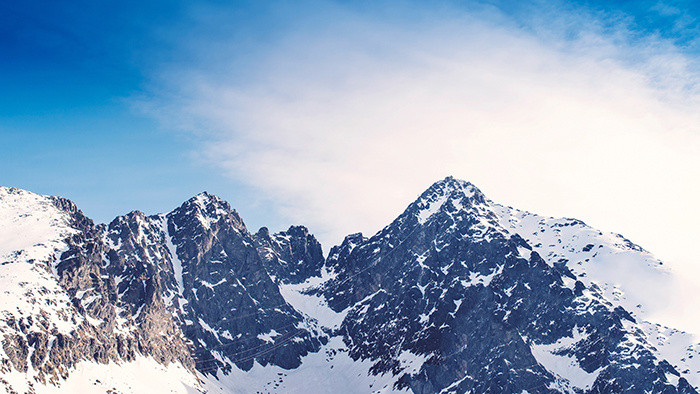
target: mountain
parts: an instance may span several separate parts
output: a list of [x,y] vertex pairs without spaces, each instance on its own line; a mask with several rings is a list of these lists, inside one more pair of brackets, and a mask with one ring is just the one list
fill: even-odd
[[266,227],[261,228],[254,236],[258,251],[263,260],[267,272],[284,283],[301,283],[314,276],[321,276],[321,271],[325,262],[321,245],[305,226],[292,226],[285,232],[281,232],[271,235]]
[[305,226],[296,226],[274,234],[264,227],[252,235],[236,211],[226,202],[204,191],[169,213],[148,216],[136,210],[107,224],[95,224],[67,199],[40,195],[14,188],[0,187],[0,379],[0,386],[9,392],[84,391],[88,388],[116,392],[401,392],[641,392],[696,393],[700,384],[700,348],[691,334],[658,324],[653,318],[673,282],[671,273],[648,252],[619,235],[602,233],[575,219],[546,218],[492,202],[472,184],[449,177],[435,183],[390,224],[371,237],[351,234],[324,258],[320,244]]

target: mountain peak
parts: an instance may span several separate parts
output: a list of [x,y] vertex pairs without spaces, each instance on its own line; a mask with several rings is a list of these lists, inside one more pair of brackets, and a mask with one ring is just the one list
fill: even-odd
[[413,213],[421,224],[425,223],[428,219],[441,210],[448,202],[458,210],[466,206],[479,205],[485,203],[486,198],[482,192],[475,186],[469,182],[449,176],[434,183],[408,208]]
[[231,220],[235,223],[235,227],[241,230],[245,228],[243,221],[235,210],[224,200],[217,196],[204,191],[194,196],[185,202],[178,208],[171,212],[169,216],[173,215],[185,217],[192,217],[202,223],[205,228],[209,228],[214,223],[219,222],[220,219]]
[[228,203],[219,197],[206,191],[204,191],[192,197],[184,203],[183,202],[182,207],[193,208],[198,208],[203,211],[215,210],[219,209],[230,210],[230,207]]
[[432,184],[423,194],[435,194],[455,196],[460,197],[465,196],[470,198],[479,195],[483,196],[483,193],[473,184],[467,181],[455,178],[452,176],[448,176]]
[[219,197],[206,191],[203,191],[192,197],[189,201],[194,201],[198,203],[217,202],[223,202],[223,200]]

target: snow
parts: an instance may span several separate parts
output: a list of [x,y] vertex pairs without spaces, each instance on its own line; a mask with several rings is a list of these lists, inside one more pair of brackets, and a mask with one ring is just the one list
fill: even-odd
[[214,287],[218,286],[226,282],[228,280],[225,278],[220,279],[217,283],[213,283],[213,284],[204,280],[199,279],[199,282],[203,285],[207,287],[212,290],[214,290]]
[[501,264],[498,268],[494,269],[491,273],[487,275],[483,275],[477,272],[469,272],[469,280],[462,280],[461,282],[464,287],[468,287],[477,285],[481,284],[485,287],[489,286],[491,282],[495,276],[500,274],[503,270],[503,266]]
[[700,345],[694,335],[679,330],[648,322],[642,322],[640,326],[645,335],[646,340],[652,344],[656,349],[659,356],[665,359],[678,370],[681,374],[696,390],[700,390]]
[[165,236],[166,246],[170,255],[173,267],[173,271],[177,282],[178,290],[178,294],[182,295],[184,287],[183,282],[183,272],[182,263],[177,254],[176,248],[172,241],[172,236],[169,234],[167,217],[163,216],[161,218],[162,227],[162,231]]
[[216,337],[217,341],[221,342],[219,338],[219,332],[207,324],[203,319],[199,318],[198,317],[198,322],[203,329],[208,332],[209,332]]
[[567,350],[573,348],[578,343],[588,338],[588,335],[582,330],[575,328],[572,333],[572,337],[566,337],[560,338],[557,342],[550,344],[539,344],[531,343],[531,351],[537,362],[550,372],[557,376],[573,387],[583,390],[587,390],[592,386],[601,370],[594,371],[590,373],[582,369],[575,357],[563,354]]
[[605,298],[620,305],[637,317],[648,320],[653,315],[666,309],[672,300],[669,296],[674,283],[672,274],[663,267],[659,261],[647,252],[631,245],[623,238],[617,234],[603,233],[586,225],[579,221],[563,218],[548,218],[496,204],[491,204],[502,226],[508,230],[521,236],[549,264],[560,261],[565,261],[568,268],[588,287],[593,283],[599,284]]
[[63,247],[62,240],[76,231],[69,226],[69,215],[55,207],[50,198],[15,188],[0,187],[0,260],[5,261],[11,258],[13,252],[21,250],[27,251],[26,257],[44,261],[48,260],[58,248]]
[[[218,371],[217,379],[207,378],[204,382],[204,389],[211,393],[246,393],[253,392],[301,394],[312,392],[316,394],[331,393],[363,394],[370,393],[392,393],[397,391],[393,389],[393,385],[398,378],[390,373],[379,375],[370,375],[369,370],[372,365],[371,361],[363,360],[354,361],[347,353],[347,348],[340,337],[334,337],[318,352],[309,354],[302,359],[301,367],[291,370],[287,370],[276,366],[270,365],[264,367],[256,362],[250,371],[245,372],[235,368],[228,376]],[[412,355],[405,355],[406,367],[414,365],[419,361],[419,357]]]
[[531,250],[528,249],[521,246],[518,246],[517,249],[519,253],[519,255],[529,261],[531,256]]
[[[210,229],[212,225],[222,217],[226,217],[228,214],[221,205],[221,200],[217,197],[204,192],[202,192],[194,197],[192,200],[195,206],[196,211],[195,215],[204,228]],[[212,210],[215,212],[208,212]]]
[[[621,306],[635,318],[648,341],[656,348],[657,355],[668,360],[695,388],[700,389],[700,328],[696,323],[700,318],[700,308],[688,308],[688,298],[677,277],[649,252],[633,244],[618,234],[601,232],[577,220],[564,218],[549,218],[497,204],[491,202],[490,207],[498,216],[500,224],[510,232],[519,234],[549,265],[559,261],[566,262],[567,266],[586,287],[597,286],[604,300],[610,301],[612,306]],[[573,289],[575,281],[566,277],[562,277],[566,286]],[[685,332],[668,327],[682,327],[690,332]]]
[[398,360],[403,371],[404,372],[412,375],[418,373],[421,367],[430,356],[431,355],[417,355],[407,350],[403,350],[398,356]]
[[[118,392],[124,394],[131,393],[135,394],[146,393],[175,393],[192,394],[201,392],[201,385],[196,376],[178,363],[172,363],[167,366],[157,363],[154,359],[140,356],[131,362],[103,364],[91,362],[81,362],[70,373],[67,379],[58,381],[58,386],[33,383],[36,394],[66,393]],[[7,380],[17,392],[26,392],[27,378],[25,374],[14,371],[10,374],[4,374],[3,378]]]
[[429,267],[428,266],[424,264],[424,262],[427,258],[429,256],[429,252],[427,251],[423,253],[423,254],[415,256],[415,260],[422,269],[429,269]]
[[316,295],[304,294],[305,291],[315,288],[319,286],[332,278],[332,275],[324,270],[321,277],[313,277],[300,284],[279,284],[280,292],[286,302],[292,306],[293,308],[317,321],[319,325],[331,329],[338,328],[347,314],[348,310],[339,313],[332,310],[322,296]]
[[[576,220],[547,218],[489,202],[484,205],[472,206],[480,221],[473,226],[482,237],[493,229],[501,232],[520,235],[533,249],[518,246],[518,255],[529,260],[533,251],[541,255],[549,265],[562,260],[587,287],[598,286],[601,293],[584,292],[589,297],[600,297],[626,309],[639,321],[639,325],[625,322],[630,346],[637,340],[645,339],[653,345],[657,354],[668,361],[696,388],[700,385],[700,346],[693,334],[665,327],[660,315],[671,303],[685,300],[670,298],[675,283],[671,274],[652,255],[616,234],[600,232]],[[70,298],[55,280],[55,260],[67,246],[63,240],[77,230],[70,228],[70,217],[56,208],[50,198],[15,189],[0,187],[0,313],[18,318],[32,316],[35,321],[28,331],[40,330],[43,323],[61,333],[70,333],[83,320],[72,321],[71,316],[81,316],[71,307]],[[219,374],[219,381],[202,377],[205,388],[211,392],[307,392],[311,386],[315,392],[391,392],[397,375],[369,375],[370,360],[351,360],[341,338],[333,337],[319,352],[306,355],[300,368],[289,370],[257,364],[248,372],[235,369],[228,375]],[[139,357],[134,362],[109,365],[81,362],[61,386],[35,386],[36,392],[85,392],[86,388],[124,392],[194,392],[199,386],[198,379],[179,364],[161,365],[149,358]],[[587,372],[566,352],[588,336],[576,328],[571,335],[550,344],[530,344],[533,356],[545,368],[558,376],[556,387],[565,390],[590,388],[600,372]],[[301,284],[280,284],[280,291],[285,300],[297,310],[311,319],[304,323],[317,330],[316,324],[327,329],[338,329],[348,311],[334,312],[322,296],[305,294],[308,290],[319,287],[333,276],[325,270],[321,277],[314,277]],[[465,208],[461,196],[472,197],[475,191],[464,185],[461,195],[448,188],[419,201],[418,222],[423,224],[450,202],[458,212]],[[160,214],[160,226],[172,262],[179,295],[183,293],[183,268],[168,230],[167,217]],[[396,356],[405,372],[413,374],[419,371],[427,357],[404,351]],[[487,274],[472,272],[467,280],[461,280],[463,286],[488,285],[504,268],[500,266]],[[18,391],[29,391],[27,374],[12,370],[2,375]],[[228,331],[219,333],[199,318],[200,325],[217,337],[233,338]],[[257,337],[273,344],[280,333],[272,330]],[[85,291],[76,295],[85,306],[95,301],[99,296],[84,297]],[[427,252],[416,257],[417,264],[426,269]],[[203,194],[195,202],[202,208],[211,203]],[[563,276],[564,285],[573,289],[576,280]],[[211,218],[202,216],[203,209],[198,213],[205,227],[211,224]],[[420,323],[427,323],[432,312],[419,315]],[[678,383],[678,375],[666,374],[669,381]],[[369,303],[364,304],[374,293],[357,304],[367,308]],[[201,282],[213,289],[226,279],[215,284]],[[101,324],[99,320],[88,318],[90,324]],[[43,302],[47,297],[56,302],[50,305]],[[180,309],[186,300],[178,298]],[[423,293],[427,286],[416,285]],[[448,204],[448,215],[455,215]],[[0,321],[0,331],[7,329]],[[641,328],[641,335],[635,332],[637,326]],[[462,303],[457,300],[455,312]]]
[[575,286],[576,280],[573,279],[567,276],[562,276],[563,285],[572,290],[576,289],[575,288]]
[[473,379],[473,377],[465,374],[465,376],[458,380],[454,382],[449,386],[441,390],[440,393],[457,393],[456,388],[463,382],[467,379]]
[[[70,303],[70,297],[56,282],[54,265],[61,253],[68,249],[64,239],[77,231],[69,226],[70,219],[69,215],[55,207],[52,200],[48,197],[17,189],[0,187],[0,314],[8,317],[12,315],[16,319],[33,316],[33,323],[28,331],[42,331],[40,321],[61,333],[69,334],[81,321],[72,322],[72,317],[77,313]],[[5,324],[0,321],[0,331],[9,332]],[[55,302],[47,303],[47,298]]]
[[439,189],[421,199],[418,203],[419,210],[416,215],[419,223],[424,225],[436,212],[437,214],[446,202],[451,201],[457,212],[464,209],[462,202],[463,199],[473,197],[476,193],[476,188],[469,183],[452,179],[449,181],[442,182],[436,185]]
[[417,213],[417,217],[420,224],[426,224],[427,220],[440,210],[440,209],[448,199],[450,197],[447,195],[443,195],[432,201],[425,201],[424,204],[425,208],[422,209]]
[[274,342],[274,338],[280,335],[280,333],[279,333],[273,329],[267,333],[258,335],[257,338],[263,340],[267,342]]

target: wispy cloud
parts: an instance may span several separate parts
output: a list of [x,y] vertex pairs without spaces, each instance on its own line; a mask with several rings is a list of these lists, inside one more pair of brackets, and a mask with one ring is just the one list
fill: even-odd
[[467,8],[416,6],[398,8],[376,5],[360,8],[326,1],[303,11],[272,10],[274,27],[262,38],[228,26],[226,10],[199,10],[196,16],[208,26],[209,42],[196,36],[182,44],[187,58],[155,68],[148,103],[168,124],[200,133],[204,142],[196,148],[213,166],[276,202],[281,214],[293,222],[306,223],[330,245],[349,232],[373,233],[392,219],[430,183],[449,174],[472,181],[496,201],[551,215],[576,216],[602,228],[618,231],[669,259],[686,263],[680,267],[696,274],[694,244],[700,217],[700,121],[697,62],[668,41],[653,35],[640,37],[622,18],[576,8],[524,10],[512,15],[490,5],[473,5]]

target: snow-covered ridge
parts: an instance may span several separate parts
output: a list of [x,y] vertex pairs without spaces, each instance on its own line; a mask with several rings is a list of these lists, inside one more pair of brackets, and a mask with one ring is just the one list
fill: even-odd
[[656,311],[665,307],[672,300],[668,299],[673,282],[672,274],[657,258],[618,234],[604,233],[588,226],[579,220],[563,218],[549,218],[497,204],[491,204],[502,226],[511,232],[520,235],[548,264],[563,263],[586,285],[597,284],[602,290],[606,298],[621,305],[635,316],[647,319]]
[[[26,341],[29,335],[51,331],[62,334],[70,334],[83,320],[71,304],[69,296],[56,280],[54,266],[60,255],[67,247],[64,239],[77,231],[70,226],[70,216],[56,207],[53,198],[13,188],[0,187],[0,333],[19,335]],[[28,377],[36,374],[29,362],[29,369],[24,373],[17,371],[4,365],[0,367],[0,371],[8,383],[18,388],[26,387]],[[10,355],[0,346],[0,360],[7,360]],[[20,331],[15,329],[13,322],[29,325]]]
[[700,345],[697,341],[700,333],[688,333],[667,327],[661,315],[668,308],[672,308],[674,303],[685,302],[683,298],[678,298],[674,288],[677,283],[672,272],[650,253],[618,234],[599,231],[576,219],[546,217],[491,202],[490,206],[499,218],[500,225],[509,231],[522,237],[549,265],[564,264],[588,287],[593,285],[601,291],[603,297],[615,306],[621,306],[637,320],[648,341],[656,348],[659,356],[671,362],[694,387],[700,388]]
[[[123,392],[138,392],[150,387],[140,367],[166,380],[169,391],[182,392],[202,389],[198,377],[210,392],[262,391],[267,392],[394,392],[408,387],[398,383],[403,372],[404,383],[425,374],[435,362],[456,363],[458,359],[431,348],[445,332],[463,335],[483,317],[503,312],[503,322],[519,312],[508,299],[528,300],[530,294],[545,295],[535,281],[525,281],[529,272],[556,272],[547,286],[575,298],[576,290],[610,316],[622,305],[638,322],[623,318],[625,344],[634,357],[652,344],[659,360],[668,360],[691,384],[698,386],[700,348],[691,335],[653,323],[661,295],[647,290],[656,286],[669,287],[671,275],[652,255],[618,235],[601,233],[576,220],[545,218],[495,204],[468,182],[448,178],[433,185],[386,230],[368,240],[360,234],[348,237],[341,246],[334,247],[318,274],[306,268],[298,281],[289,281],[290,271],[272,271],[255,259],[270,258],[270,264],[309,268],[303,253],[283,255],[272,247],[257,245],[242,223],[229,232],[228,222],[241,220],[228,204],[217,197],[203,192],[169,213],[147,217],[138,211],[118,219],[110,237],[104,238],[104,225],[96,228],[104,244],[101,269],[121,268],[100,276],[119,289],[116,311],[132,320],[128,328],[147,326],[146,331],[167,339],[185,337],[185,330],[201,329],[194,340],[197,366],[206,376],[199,375],[173,361],[167,368],[147,357],[121,365],[86,362],[74,368],[64,388],[113,388]],[[74,218],[56,206],[54,198],[8,188],[0,188],[0,219],[12,224],[0,228],[1,237],[16,223],[36,232],[19,240],[9,240],[6,245],[20,245],[21,252],[10,250],[0,264],[0,303],[0,318],[11,315],[17,320],[33,316],[29,332],[48,326],[56,332],[69,333],[77,326],[102,323],[75,309],[105,302],[90,287],[81,287],[72,300],[56,281],[53,263],[67,245],[64,239],[78,231],[70,227]],[[535,364],[556,376],[549,388],[562,391],[590,389],[609,370],[586,367],[580,353],[573,353],[600,331],[578,323],[574,330],[558,331],[556,337],[524,336],[524,355],[537,359]],[[487,380],[471,371],[453,381],[426,380],[435,391],[465,388],[459,385],[471,379]],[[481,309],[466,321],[467,312],[486,294],[497,294],[504,309]],[[261,358],[287,346],[287,355],[301,357],[301,366],[281,368],[273,358]],[[395,369],[377,369],[377,357],[360,349],[391,344],[385,366],[396,361]],[[366,290],[368,296],[336,309],[331,297]],[[421,339],[420,347],[404,348],[400,330],[409,323],[423,326],[405,337]],[[267,236],[284,251],[302,238],[287,232]],[[256,305],[222,304],[221,312],[205,319],[211,303],[248,298]],[[32,373],[0,371],[0,378],[11,377],[23,391]],[[455,337],[461,352],[472,352],[470,346],[481,341],[479,332],[469,338]],[[292,347],[309,338],[325,338],[318,347]],[[415,309],[392,307],[392,300],[410,300],[416,301]],[[239,265],[224,265],[230,254],[250,256]],[[71,253],[89,243],[82,234],[71,241]],[[567,266],[586,288],[569,275],[558,279],[558,266]],[[680,384],[676,371],[665,375],[674,387]],[[174,318],[150,319],[158,310],[172,314]],[[475,258],[461,253],[470,249],[488,251]],[[309,290],[322,288],[330,282],[335,295]],[[237,321],[247,319],[254,323],[219,325],[223,320]],[[353,320],[366,320],[368,325],[353,331]],[[124,268],[155,267],[156,278],[151,270],[120,270]],[[147,294],[157,294],[153,304],[143,303]],[[41,305],[47,296],[57,303],[47,308]],[[162,323],[182,324],[182,331],[171,329]],[[230,370],[217,368],[213,360],[232,366]],[[121,385],[129,373],[139,381]],[[237,251],[226,250],[232,240],[239,243]],[[640,270],[642,278],[629,278],[628,272]],[[390,275],[392,283],[372,282]],[[265,300],[266,296],[279,291],[276,300]],[[360,264],[343,260],[352,254]],[[597,311],[582,307],[582,315]],[[113,251],[123,260],[106,256]],[[299,250],[311,250],[308,241]],[[541,263],[534,253],[540,255],[549,266]],[[249,367],[237,362],[253,360]],[[367,342],[382,337],[383,343]],[[566,309],[578,310],[575,302]],[[211,250],[209,242],[221,244]],[[0,333],[9,328],[0,324]],[[197,310],[188,307],[199,302]],[[0,347],[0,360],[6,357]]]
[[[448,223],[454,223],[467,216],[478,222],[472,228],[478,230],[469,237],[482,237],[488,242],[490,232],[497,232],[507,237],[520,236],[533,250],[518,246],[519,255],[529,260],[531,252],[537,252],[549,266],[564,265],[587,287],[595,289],[587,294],[598,299],[612,310],[616,307],[623,307],[638,322],[647,342],[652,345],[655,353],[659,358],[668,360],[696,389],[700,387],[700,364],[698,336],[670,328],[661,315],[671,304],[685,302],[674,290],[677,281],[667,267],[650,253],[618,234],[601,232],[576,219],[558,218],[548,218],[495,203],[485,198],[478,189],[469,183],[448,177],[430,187],[406,212],[415,216],[419,225],[427,225],[440,213],[440,217]],[[586,384],[577,385],[578,377],[572,377],[572,385],[580,389],[592,383],[596,376],[587,376]],[[564,284],[573,290],[576,281],[564,276]],[[422,265],[425,255],[416,257],[418,265]],[[449,232],[455,225],[444,230]],[[562,377],[562,382],[570,380]]]
[[69,235],[77,231],[70,227],[70,216],[57,208],[52,198],[15,188],[0,187],[0,259],[5,260],[9,259],[13,253],[20,250],[25,251],[27,259],[36,259],[40,261],[45,261],[53,254],[53,250]]
[[[76,324],[72,319],[73,310],[69,303],[69,297],[56,281],[54,274],[54,265],[60,253],[67,248],[65,238],[78,231],[70,227],[70,216],[56,207],[53,198],[14,188],[0,187],[0,308],[4,317],[14,316],[18,319],[24,316],[45,315],[46,323],[64,333],[70,332]],[[55,305],[47,307],[43,301],[46,292],[57,299]]]
[[455,204],[457,209],[462,209],[462,200],[471,199],[476,196],[484,196],[475,186],[468,182],[448,177],[443,180],[434,184],[424,193],[420,197],[415,203],[416,212],[415,214],[420,224],[426,223],[428,219],[441,210],[445,203],[449,201],[453,204]]

